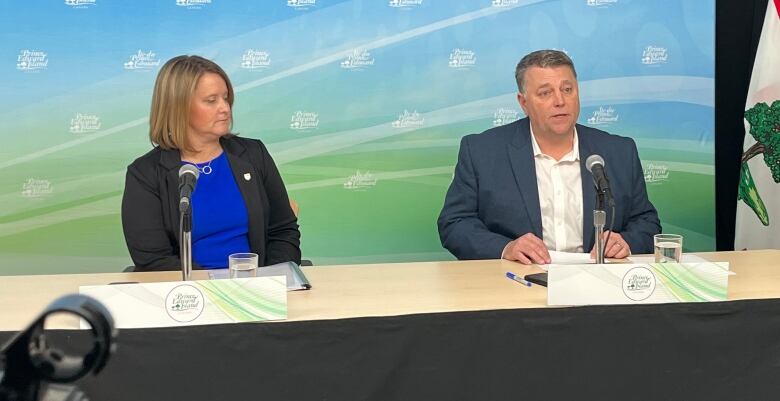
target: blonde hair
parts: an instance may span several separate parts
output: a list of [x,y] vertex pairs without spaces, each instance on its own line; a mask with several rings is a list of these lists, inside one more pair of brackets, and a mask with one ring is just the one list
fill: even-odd
[[157,76],[153,92],[149,122],[149,134],[151,142],[163,149],[184,149],[191,150],[186,137],[189,125],[191,101],[200,77],[206,73],[216,73],[225,81],[228,92],[227,102],[232,107],[234,100],[234,91],[231,83],[227,75],[222,68],[212,61],[196,55],[181,55],[168,60],[163,66]]

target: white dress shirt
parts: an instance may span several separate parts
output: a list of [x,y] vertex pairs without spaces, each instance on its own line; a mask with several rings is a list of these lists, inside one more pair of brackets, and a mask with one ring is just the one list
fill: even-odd
[[580,165],[579,161],[578,136],[575,128],[572,150],[557,161],[552,157],[547,155],[542,152],[534,136],[531,127],[531,135],[534,157],[543,231],[543,240],[548,250],[583,253],[583,202]]

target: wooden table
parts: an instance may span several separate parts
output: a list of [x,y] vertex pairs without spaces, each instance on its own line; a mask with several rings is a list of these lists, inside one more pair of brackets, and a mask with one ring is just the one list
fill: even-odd
[[[248,399],[295,400],[484,400],[553,399],[644,400],[679,399],[691,400],[776,399],[780,386],[776,381],[780,351],[776,335],[780,332],[780,250],[699,254],[710,261],[728,261],[736,275],[729,277],[729,302],[547,308],[544,287],[525,287],[505,278],[506,270],[525,275],[539,269],[501,260],[309,267],[304,270],[314,287],[311,291],[288,292],[289,320],[267,324],[256,323],[120,330],[116,349],[103,372],[78,382],[91,399],[130,400],[231,400]],[[179,281],[179,272],[0,277],[0,343],[22,328],[54,298],[77,291],[79,286],[124,281]],[[78,344],[85,331],[55,330],[46,334],[52,344]],[[198,271],[195,278],[207,278],[207,272]]]
[[[303,267],[314,288],[309,291],[288,292],[288,321],[297,321],[379,316],[390,316],[425,313],[546,307],[546,288],[537,286],[526,288],[504,277],[507,270],[522,275],[541,271],[537,266],[527,266],[503,260],[459,261]],[[0,331],[20,330],[52,301],[61,295],[78,292],[79,286],[108,284],[114,282],[150,282],[177,281],[181,279],[181,272],[147,272],[141,273],[66,274],[62,275],[12,276],[0,277]],[[780,298],[780,250],[760,250],[762,251],[698,253],[707,260],[728,262],[736,275],[729,278],[729,300],[775,298]],[[193,279],[208,279],[208,274],[204,271],[193,271]]]

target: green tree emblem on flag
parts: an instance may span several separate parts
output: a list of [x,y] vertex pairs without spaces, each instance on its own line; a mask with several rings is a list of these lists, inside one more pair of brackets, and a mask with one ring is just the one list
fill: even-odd
[[780,100],[774,100],[771,106],[764,103],[758,103],[745,112],[744,116],[750,125],[750,133],[757,142],[743,153],[738,194],[738,200],[744,201],[756,214],[763,225],[769,226],[769,215],[752,177],[747,161],[762,153],[765,163],[770,170],[775,183],[780,183]]

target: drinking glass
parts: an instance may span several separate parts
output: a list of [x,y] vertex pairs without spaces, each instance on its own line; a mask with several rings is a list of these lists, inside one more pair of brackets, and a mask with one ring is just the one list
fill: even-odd
[[256,277],[258,265],[258,255],[254,253],[237,253],[229,255],[229,278],[237,278]]
[[673,262],[680,263],[682,254],[683,237],[681,235],[673,234],[656,234],[654,237],[654,254],[656,263],[660,263]]

